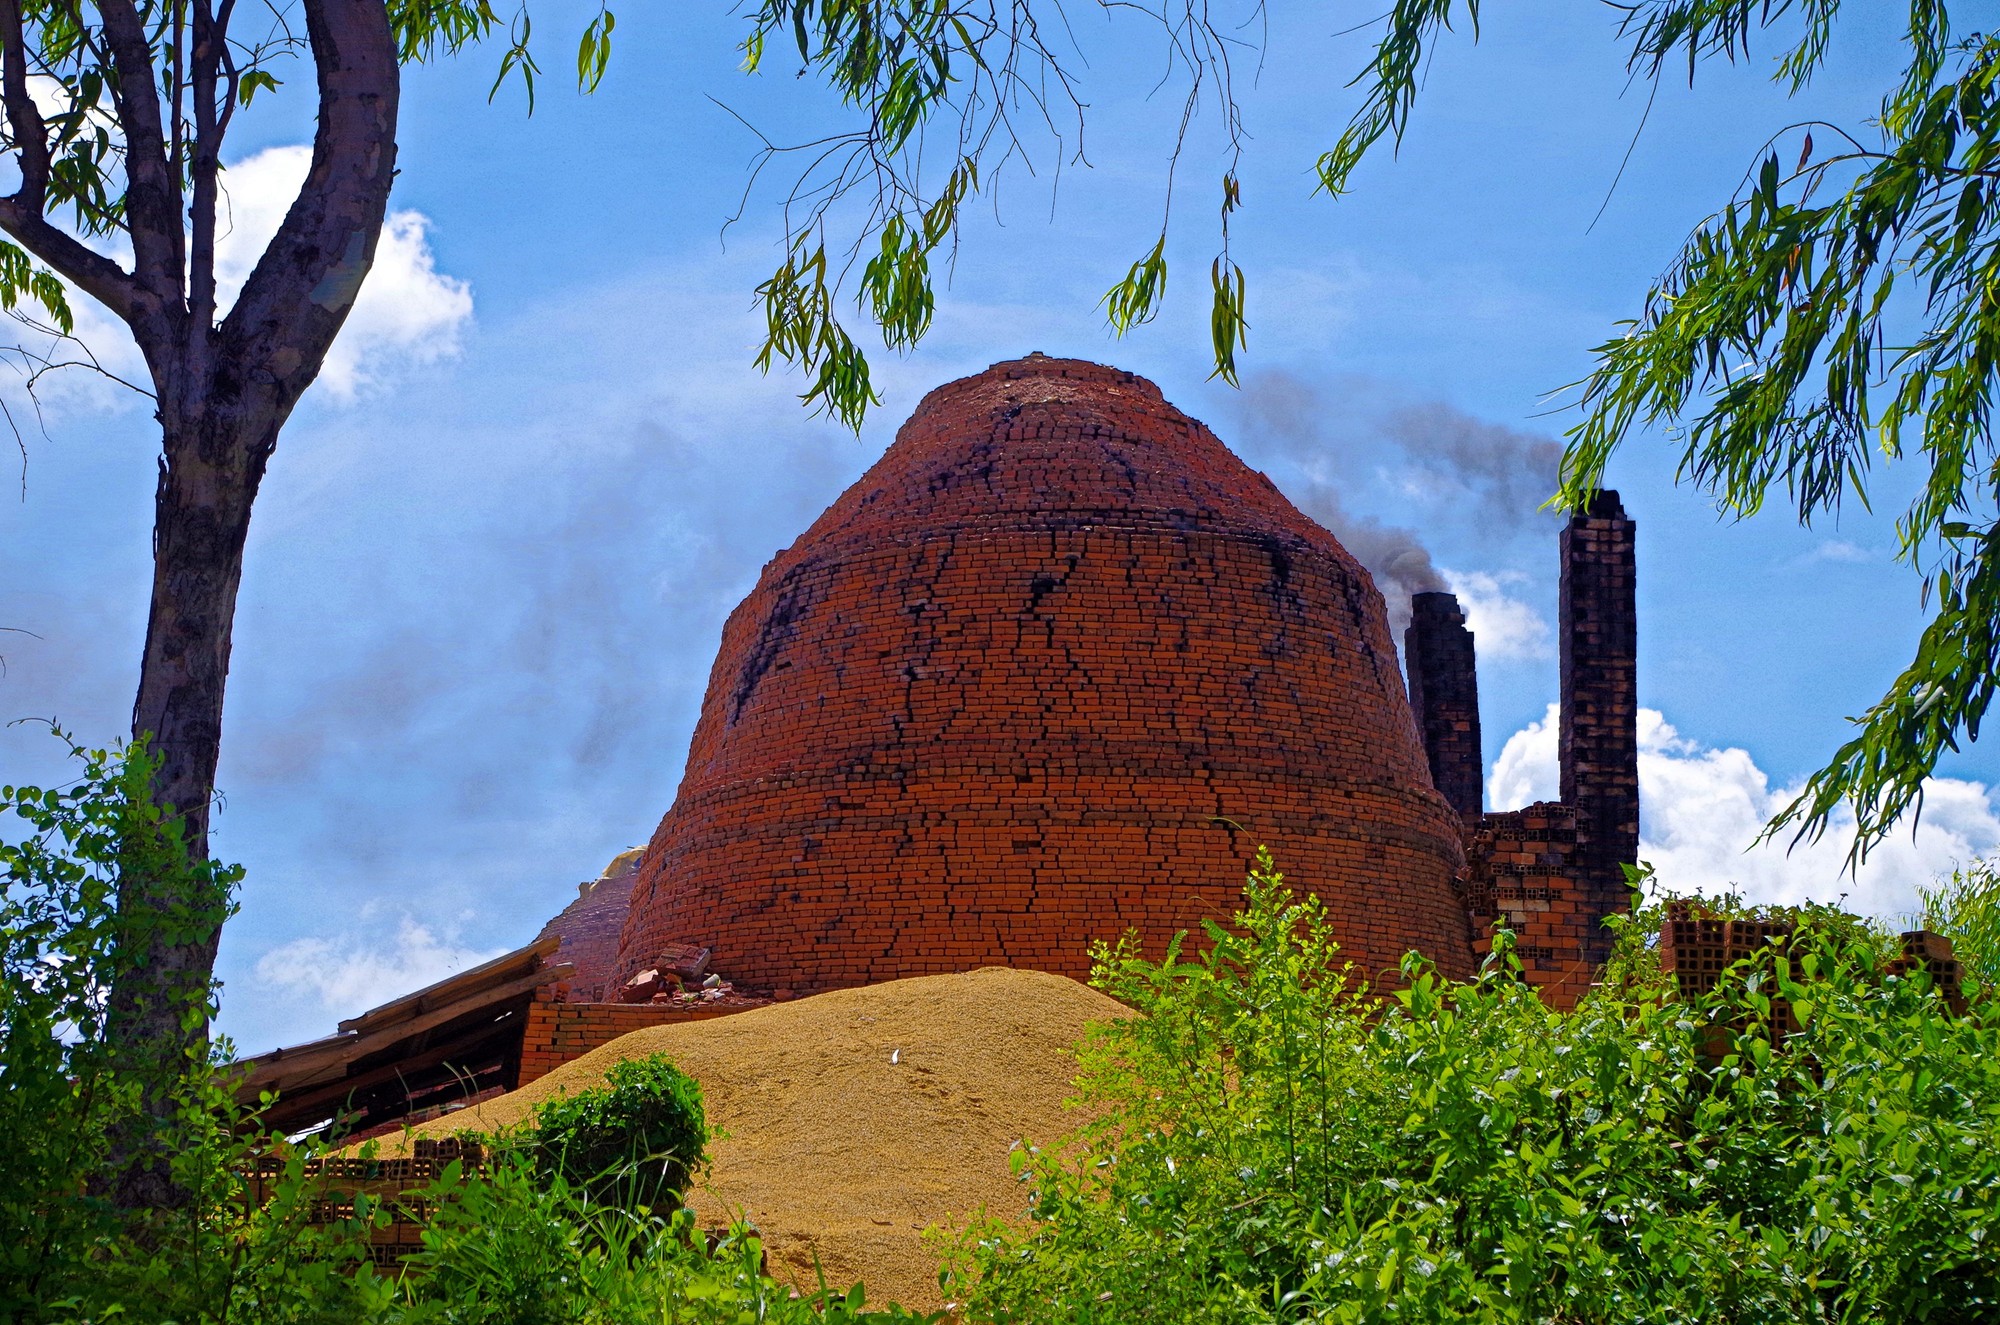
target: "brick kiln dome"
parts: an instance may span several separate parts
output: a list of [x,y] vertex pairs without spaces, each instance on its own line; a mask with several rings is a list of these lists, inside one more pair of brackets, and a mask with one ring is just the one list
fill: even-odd
[[1090,363],[1031,355],[931,391],[883,457],[766,570],[726,624],[678,797],[646,850],[618,958],[628,973],[670,941],[713,947],[713,968],[742,987],[804,992],[999,963],[1083,975],[1087,942],[1137,927],[1154,953],[1177,931],[1233,912],[1257,845],[1268,844],[1292,883],[1321,895],[1347,953],[1372,974],[1419,947],[1455,976],[1471,969],[1469,924],[1449,882],[1463,855],[1456,816],[1431,785],[1377,588],[1340,544],[1141,377]]

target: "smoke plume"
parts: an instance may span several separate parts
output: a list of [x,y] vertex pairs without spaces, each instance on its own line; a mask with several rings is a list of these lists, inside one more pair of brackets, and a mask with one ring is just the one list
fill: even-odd
[[1482,421],[1441,402],[1385,405],[1367,384],[1344,384],[1339,393],[1287,372],[1271,370],[1246,380],[1232,443],[1246,457],[1272,471],[1270,476],[1301,510],[1323,525],[1371,572],[1387,603],[1392,631],[1399,641],[1409,618],[1412,594],[1449,588],[1424,535],[1408,525],[1387,522],[1368,509],[1400,511],[1419,517],[1426,528],[1462,530],[1474,537],[1481,558],[1489,558],[1528,534],[1549,535],[1557,521],[1539,506],[1555,489],[1562,446],[1552,438]]

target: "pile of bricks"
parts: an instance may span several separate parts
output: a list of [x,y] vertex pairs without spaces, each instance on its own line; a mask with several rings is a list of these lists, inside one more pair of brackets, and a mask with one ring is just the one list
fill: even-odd
[[1143,378],[1081,361],[1030,357],[932,391],[880,461],[769,567],[726,625],[678,798],[646,851],[620,950],[619,976],[637,972],[670,941],[713,948],[715,969],[742,989],[799,993],[1000,964],[1084,976],[1089,942],[1134,928],[1155,955],[1173,934],[1234,913],[1257,846],[1269,845],[1293,886],[1319,894],[1346,952],[1373,977],[1418,948],[1455,978],[1471,973],[1471,930],[1451,886],[1464,857],[1459,816],[1434,789],[1408,705],[1380,593],[1341,545]]
[[[367,1195],[390,1214],[390,1221],[369,1231],[369,1256],[377,1267],[393,1269],[421,1247],[421,1230],[434,1211],[432,1203],[414,1194],[432,1184],[454,1160],[468,1173],[483,1171],[488,1155],[479,1142],[457,1138],[418,1138],[406,1157],[366,1159],[344,1155],[306,1162],[303,1175],[320,1189],[309,1210],[309,1222],[324,1225],[346,1222],[356,1217],[356,1197]],[[269,1201],[287,1166],[283,1156],[266,1156],[245,1174],[247,1199],[258,1206]]]

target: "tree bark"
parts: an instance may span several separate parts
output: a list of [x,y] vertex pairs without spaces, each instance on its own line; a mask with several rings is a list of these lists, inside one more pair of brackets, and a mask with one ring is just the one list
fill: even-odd
[[[179,297],[166,306],[121,308],[148,362],[156,389],[162,433],[151,602],[132,729],[160,758],[154,798],[178,814],[190,860],[205,861],[234,621],[251,510],[280,430],[317,373],[373,261],[393,179],[399,94],[398,52],[384,0],[305,0],[307,27],[318,79],[319,112],[308,179],[228,315],[215,325],[197,290],[194,309]],[[192,898],[179,895],[175,880],[121,874],[118,906],[133,938],[113,984],[108,1034],[115,1053],[148,1078],[207,1051],[206,1008],[221,923],[179,924]],[[148,1089],[147,1117],[115,1142],[121,1168],[113,1194],[127,1210],[170,1203],[175,1194],[153,1134],[173,1103],[163,1090]],[[172,290],[183,290],[183,255],[200,272],[214,255],[175,248]],[[120,116],[147,97],[135,79],[121,93]],[[159,283],[142,256],[133,283],[143,289]],[[194,227],[198,246],[213,239],[213,225]],[[0,208],[0,228],[14,219]]]

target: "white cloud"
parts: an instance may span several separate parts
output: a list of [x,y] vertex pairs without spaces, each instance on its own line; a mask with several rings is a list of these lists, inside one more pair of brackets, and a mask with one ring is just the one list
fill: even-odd
[[[429,363],[458,353],[462,333],[473,312],[469,284],[438,273],[427,240],[428,219],[414,210],[391,211],[384,224],[373,265],[354,306],[319,375],[318,382],[345,402],[394,366]],[[241,290],[305,180],[311,159],[310,147],[295,145],[267,149],[228,167],[223,174],[224,198],[217,245],[217,274],[220,301],[226,309]]]
[[1495,761],[1488,778],[1487,804],[1496,811],[1514,810],[1535,802],[1556,800],[1559,793],[1558,741],[1560,705],[1550,703],[1544,717],[1510,736]]
[[1547,622],[1531,604],[1510,595],[1508,587],[1530,582],[1525,574],[1510,571],[1494,574],[1439,569],[1464,610],[1481,659],[1545,659],[1552,656],[1551,632]]
[[1819,559],[1848,562],[1864,562],[1873,560],[1875,555],[1873,551],[1845,539],[1831,539],[1824,542],[1816,549],[1815,554]]
[[[317,378],[318,386],[343,405],[400,368],[430,363],[456,355],[474,308],[469,283],[438,273],[427,237],[429,219],[414,210],[397,210],[386,216],[372,268]],[[267,149],[225,168],[218,221],[217,274],[219,307],[224,313],[234,302],[304,182],[310,163],[310,147],[293,145]],[[123,322],[71,287],[69,301],[75,316],[74,345],[24,332],[20,341],[28,355],[45,360],[90,362],[138,387],[150,389],[144,362]],[[52,373],[37,382],[35,406],[44,416],[115,412],[132,407],[144,398],[88,369]],[[88,241],[129,269],[130,247],[121,238]],[[12,360],[24,375],[36,358]]]
[[393,940],[350,932],[336,937],[309,937],[292,940],[268,951],[257,961],[251,982],[260,990],[314,1004],[317,1012],[332,1018],[349,1016],[418,989],[501,954],[505,949],[480,950],[459,945],[407,916],[402,917]]
[[[1850,910],[1897,920],[1917,908],[1916,889],[1960,863],[2000,848],[2000,808],[1985,785],[1947,777],[1927,781],[1924,812],[1914,828],[1900,828],[1872,851],[1867,862],[1851,875],[1841,872],[1856,832],[1851,814],[1841,810],[1822,839],[1786,850],[1787,840],[1752,847],[1764,825],[1799,792],[1800,784],[1775,789],[1745,749],[1708,747],[1680,735],[1657,710],[1641,709],[1639,730],[1642,830],[1641,857],[1654,865],[1661,883],[1675,891],[1739,891],[1750,901],[1787,904],[1841,899]],[[1550,704],[1544,717],[1508,738],[1489,778],[1489,803],[1499,810],[1558,796],[1558,705]]]
[[1877,559],[1877,554],[1874,550],[1843,538],[1829,538],[1821,541],[1810,550],[1793,559],[1791,564],[1796,567],[1829,562],[1848,564],[1859,564],[1871,562]]

